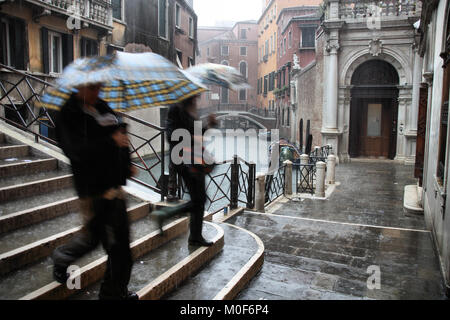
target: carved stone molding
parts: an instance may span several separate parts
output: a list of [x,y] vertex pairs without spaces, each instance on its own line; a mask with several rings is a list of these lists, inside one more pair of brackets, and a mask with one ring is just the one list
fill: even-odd
[[369,42],[369,52],[372,56],[376,57],[380,55],[382,52],[382,41],[379,39],[374,39]]

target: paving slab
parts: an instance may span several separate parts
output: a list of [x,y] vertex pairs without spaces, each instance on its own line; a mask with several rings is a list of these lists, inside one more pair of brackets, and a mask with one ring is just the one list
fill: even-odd
[[[264,243],[266,252],[264,265],[260,273],[241,294],[237,299],[281,299],[286,300],[321,299],[445,299],[445,291],[437,257],[432,246],[431,234],[425,231],[403,230],[334,223],[283,216],[247,212],[231,219],[229,223],[244,227],[259,236]],[[369,278],[368,267],[379,266],[381,273],[381,290],[370,290],[366,284]]]

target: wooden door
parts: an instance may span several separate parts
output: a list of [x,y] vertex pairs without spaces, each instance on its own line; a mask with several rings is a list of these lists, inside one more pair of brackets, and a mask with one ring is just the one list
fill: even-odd
[[392,121],[391,109],[390,102],[381,100],[364,99],[361,112],[361,121],[362,127],[360,139],[361,143],[361,156],[383,158],[388,158],[390,151],[390,145]]

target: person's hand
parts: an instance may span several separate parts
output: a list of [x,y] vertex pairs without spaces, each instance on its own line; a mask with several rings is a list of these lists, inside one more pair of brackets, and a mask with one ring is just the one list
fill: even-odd
[[115,142],[119,147],[124,148],[128,147],[129,145],[129,139],[127,134],[124,134],[120,129],[112,134],[112,137]]
[[208,117],[208,123],[209,127],[214,127],[218,125],[218,120],[217,122],[216,115],[214,114],[210,114]]

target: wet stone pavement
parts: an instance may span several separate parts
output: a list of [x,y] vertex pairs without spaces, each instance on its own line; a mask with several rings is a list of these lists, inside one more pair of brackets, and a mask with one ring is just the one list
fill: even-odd
[[[413,167],[387,162],[354,163],[338,165],[336,180],[341,183],[328,200],[312,200],[308,199],[295,201],[284,198],[265,213],[246,212],[233,218],[228,222],[244,228],[258,235],[265,244],[265,261],[261,271],[240,294],[236,299],[249,300],[267,299],[272,300],[337,299],[446,299],[444,286],[438,259],[433,247],[431,233],[426,230],[423,216],[406,215],[403,210],[403,190],[405,185],[414,184]],[[378,268],[380,288],[369,288],[368,284],[376,283],[367,280],[374,278],[374,272]]]

